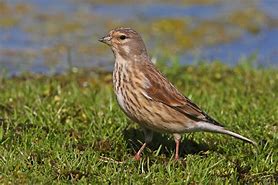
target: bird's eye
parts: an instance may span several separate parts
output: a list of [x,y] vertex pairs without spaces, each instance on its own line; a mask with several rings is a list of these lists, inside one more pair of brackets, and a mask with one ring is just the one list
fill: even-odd
[[125,35],[121,35],[120,38],[121,40],[125,40],[126,38],[126,36]]

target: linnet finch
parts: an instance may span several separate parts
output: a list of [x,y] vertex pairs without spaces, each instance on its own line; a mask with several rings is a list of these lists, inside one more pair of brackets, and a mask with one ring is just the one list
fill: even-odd
[[153,137],[153,131],[168,133],[173,134],[176,145],[175,155],[175,159],[179,159],[179,146],[182,133],[204,131],[230,135],[236,138],[255,145],[255,142],[245,137],[226,129],[203,111],[189,99],[181,94],[156,68],[149,58],[145,45],[141,37],[137,32],[130,28],[117,28],[110,31],[108,35],[98,40],[110,46],[114,54],[115,60],[115,64],[113,74],[113,80],[114,90],[119,105],[125,114],[132,120],[140,125],[144,132],[145,138],[145,142],[136,154],[134,159],[139,160],[141,153],[149,142],[151,142]]

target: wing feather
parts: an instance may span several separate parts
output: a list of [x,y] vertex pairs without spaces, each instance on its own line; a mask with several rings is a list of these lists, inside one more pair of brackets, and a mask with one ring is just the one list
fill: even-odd
[[144,93],[147,98],[151,98],[154,101],[160,102],[178,111],[191,118],[191,119],[208,122],[221,126],[219,123],[209,116],[203,111],[194,103],[189,99],[181,94],[162,74],[158,71],[152,63],[148,63],[147,65],[144,65],[144,69],[140,70],[144,73],[145,78],[148,80],[146,87],[145,85],[145,93]]

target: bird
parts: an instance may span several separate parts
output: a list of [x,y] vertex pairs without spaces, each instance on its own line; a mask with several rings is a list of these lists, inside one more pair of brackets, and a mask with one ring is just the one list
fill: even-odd
[[109,46],[112,50],[115,60],[113,74],[113,89],[118,103],[123,112],[133,121],[139,124],[144,133],[144,142],[134,157],[136,161],[141,159],[141,154],[146,146],[153,140],[153,131],[172,134],[175,141],[175,150],[174,159],[179,160],[179,147],[183,133],[198,132],[211,132],[229,135],[256,146],[256,142],[241,135],[226,129],[224,126],[211,117],[197,105],[188,98],[178,91],[176,87],[158,70],[152,62],[148,54],[146,47],[142,38],[138,32],[131,28],[125,27],[119,27],[111,30],[106,36],[99,39],[99,41]]

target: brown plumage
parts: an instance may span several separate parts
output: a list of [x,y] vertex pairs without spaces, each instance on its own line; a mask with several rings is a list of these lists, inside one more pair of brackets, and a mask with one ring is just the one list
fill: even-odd
[[189,99],[181,94],[155,67],[153,63],[149,59],[144,42],[137,32],[129,28],[118,28],[109,32],[109,34],[99,40],[110,46],[115,56],[115,65],[113,73],[113,80],[114,90],[119,104],[121,108],[128,117],[139,124],[143,129],[145,136],[145,142],[135,156],[135,159],[140,159],[140,155],[147,143],[151,142],[154,131],[164,132],[173,134],[176,144],[175,160],[179,158],[179,145],[182,133],[187,132],[205,131],[209,132],[213,132],[230,135],[234,137],[255,145],[255,142],[236,133],[227,130],[216,121],[208,115]]

